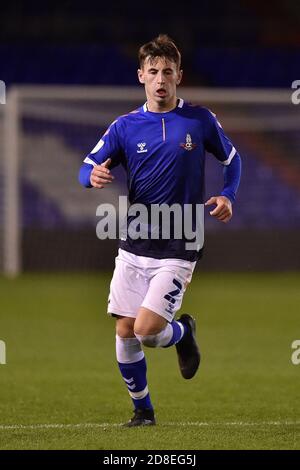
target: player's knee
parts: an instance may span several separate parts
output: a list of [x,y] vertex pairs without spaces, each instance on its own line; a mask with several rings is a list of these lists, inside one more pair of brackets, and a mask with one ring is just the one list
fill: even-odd
[[166,326],[167,322],[164,318],[155,313],[148,310],[144,309],[139,314],[135,322],[134,327],[134,333],[142,345],[154,348],[159,346],[160,340],[160,335]]
[[134,320],[133,318],[129,318],[121,317],[123,318],[118,318],[116,324],[116,333],[119,337],[124,338],[130,338],[135,337],[134,330]]
[[135,333],[136,338],[140,341],[141,344],[147,347],[149,347],[154,348],[158,346],[158,336],[157,334],[147,335],[141,335],[137,333]]
[[147,347],[151,347],[154,348],[158,346],[159,346],[161,331],[165,328],[158,329],[157,325],[154,327],[150,328],[145,328],[145,326],[140,328],[139,327],[135,325],[134,329],[134,333],[136,337],[140,342],[142,344]]

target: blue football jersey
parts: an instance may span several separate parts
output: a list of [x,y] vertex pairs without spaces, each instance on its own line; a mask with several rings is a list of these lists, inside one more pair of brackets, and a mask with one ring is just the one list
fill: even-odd
[[[203,208],[204,200],[205,166],[205,151],[211,152],[224,166],[231,166],[232,159],[240,162],[240,158],[231,142],[225,134],[215,115],[205,107],[196,106],[179,99],[176,108],[168,112],[158,113],[149,111],[146,104],[126,115],[120,117],[113,122],[91,152],[85,159],[80,176],[80,182],[87,187],[91,186],[89,179],[93,166],[103,163],[109,157],[112,161],[110,169],[121,163],[127,174],[129,205],[142,204],[149,208],[153,205],[167,204],[191,205],[192,209],[193,228],[196,228],[196,212],[198,204]],[[159,258],[177,258],[193,261],[201,257],[203,242],[194,249],[186,249],[187,237],[177,238],[171,235],[168,239],[151,239],[133,239],[129,236],[120,240],[120,247],[138,255]],[[239,183],[240,165],[221,192],[233,201]],[[127,224],[131,222],[133,216],[128,216]]]

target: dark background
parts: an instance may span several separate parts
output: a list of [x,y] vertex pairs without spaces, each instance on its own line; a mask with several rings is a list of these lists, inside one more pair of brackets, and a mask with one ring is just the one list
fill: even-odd
[[8,85],[13,83],[128,84],[136,85],[137,48],[160,33],[168,33],[177,43],[182,52],[185,74],[184,85],[212,85],[216,86],[287,87],[299,72],[300,55],[300,3],[295,0],[264,2],[256,0],[223,1],[193,0],[178,4],[171,2],[143,2],[134,0],[129,2],[114,1],[110,2],[68,1],[55,2],[13,1],[1,3],[0,35],[1,77]]
[[[161,33],[167,33],[173,38],[182,52],[184,75],[183,86],[235,89],[240,88],[262,89],[269,91],[275,89],[290,90],[292,81],[300,78],[300,2],[292,0],[265,2],[254,0],[224,1],[189,1],[178,4],[171,2],[132,2],[93,2],[63,1],[59,2],[13,1],[1,3],[0,26],[0,79],[5,81],[9,92],[12,85],[46,84],[136,86],[137,52],[140,46]],[[299,129],[294,128],[280,132],[268,130],[259,134],[253,133],[232,135],[232,139],[240,151],[243,162],[243,177],[232,223],[227,226],[211,224],[208,220],[205,254],[201,267],[208,269],[240,270],[299,269],[300,200]],[[111,268],[116,247],[114,242],[99,242],[95,236],[95,224],[70,227],[60,212],[60,208],[37,187],[25,181],[22,185],[22,265],[25,270],[88,269]],[[96,143],[99,131],[105,130],[104,126],[84,128],[24,119],[23,130],[29,135],[58,135],[79,153],[76,170],[84,157]],[[285,110],[268,107],[268,115],[285,115]],[[258,116],[266,110],[250,109],[248,115]],[[209,169],[208,180],[218,170]],[[64,184],[57,169],[57,180]],[[74,172],[74,185],[79,184]],[[287,101],[286,106],[296,108]],[[32,148],[37,151],[37,145],[32,144]]]

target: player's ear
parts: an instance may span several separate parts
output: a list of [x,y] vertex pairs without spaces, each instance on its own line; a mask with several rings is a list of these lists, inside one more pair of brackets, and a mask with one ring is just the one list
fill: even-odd
[[176,85],[179,85],[181,82],[183,74],[183,70],[181,70],[183,69],[179,70],[177,76],[178,74],[177,82],[176,80]]
[[137,71],[138,77],[140,83],[143,84],[145,83],[143,70],[142,69],[138,69]]

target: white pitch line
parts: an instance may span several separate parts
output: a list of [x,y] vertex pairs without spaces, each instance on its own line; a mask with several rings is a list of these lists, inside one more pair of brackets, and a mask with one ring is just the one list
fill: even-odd
[[[183,427],[216,427],[220,426],[227,427],[246,427],[269,426],[300,426],[300,421],[273,421],[251,422],[245,422],[239,421],[241,422],[165,422],[158,425],[162,427],[166,426],[170,427],[174,427],[178,426]],[[106,428],[121,427],[121,423],[88,423],[64,424],[48,423],[50,424],[33,424],[23,425],[25,424],[0,425],[0,430],[27,430],[50,429],[57,429],[100,428]]]

